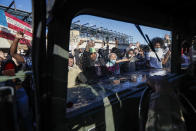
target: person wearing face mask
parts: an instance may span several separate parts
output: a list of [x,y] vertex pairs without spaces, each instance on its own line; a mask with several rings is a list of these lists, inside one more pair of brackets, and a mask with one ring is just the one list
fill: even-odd
[[117,55],[114,53],[110,53],[109,56],[109,60],[106,65],[107,68],[109,72],[111,72],[113,74],[120,74],[120,68],[119,64],[116,63]]
[[168,49],[167,53],[164,53],[163,49],[162,48],[164,44],[164,42],[162,38],[156,37],[155,39],[154,37],[151,41],[154,47],[156,53],[160,60],[160,62],[157,58],[154,52],[152,51],[149,52],[147,58],[147,63],[150,68],[160,69],[164,67],[162,66],[165,65],[168,60],[169,56],[171,53]]
[[117,55],[114,53],[110,53],[109,56],[109,60],[106,65],[107,68],[109,72],[115,75],[121,74],[120,73],[120,64],[119,66],[120,63],[129,61],[130,60],[126,58],[119,60],[117,60]]
[[129,49],[131,50],[128,50],[126,54],[125,59],[128,59],[128,61],[124,62],[121,67],[122,72],[132,72],[136,70],[136,61],[138,61],[138,59],[136,57],[133,49]]
[[127,52],[126,57],[128,60],[129,58],[129,62],[134,62],[138,59],[136,57],[133,49],[131,49]]

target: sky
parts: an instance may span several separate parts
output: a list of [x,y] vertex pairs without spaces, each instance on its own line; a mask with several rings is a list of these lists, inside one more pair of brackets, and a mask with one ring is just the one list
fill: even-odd
[[[145,40],[143,38],[136,28],[133,23],[128,23],[120,21],[109,19],[99,17],[88,15],[81,15],[76,17],[71,21],[74,22],[75,22],[79,20],[81,21],[77,24],[82,24],[89,23],[88,27],[89,26],[97,25],[96,26],[96,28],[103,27],[108,29],[109,30],[117,31],[118,32],[133,36],[133,42],[135,42],[139,41],[141,43],[146,44]],[[153,28],[145,26],[140,26],[144,34],[148,34],[149,38],[151,39],[155,37],[162,37],[162,38],[167,34],[171,35],[171,31],[164,30],[156,28]]]
[[[108,29],[109,30],[117,31],[118,32],[133,36],[133,42],[137,42],[138,41],[141,43],[146,44],[143,38],[137,30],[134,25],[134,24],[123,22],[115,20],[107,19],[99,17],[88,15],[81,15],[74,18],[73,18],[72,22],[74,22],[78,20],[80,20],[80,23],[78,24],[82,24],[89,23],[89,26],[96,25],[96,28],[103,27]],[[141,26],[142,31],[143,29],[144,34],[148,34],[150,39],[151,39],[154,37],[164,37],[165,34],[169,34],[170,36],[171,32],[170,31],[162,30],[160,29],[143,26]],[[30,12],[32,11],[32,5],[31,0],[15,0],[16,8],[22,10]],[[9,4],[14,0],[0,0],[0,4],[5,6],[9,6]],[[14,7],[13,5],[12,7]]]
[[[15,0],[15,2],[16,8],[22,10],[30,12],[32,11],[32,4],[31,0]],[[0,0],[0,4],[5,6],[9,6],[9,3],[10,5],[13,0]],[[14,6],[15,5],[11,6],[14,7]]]

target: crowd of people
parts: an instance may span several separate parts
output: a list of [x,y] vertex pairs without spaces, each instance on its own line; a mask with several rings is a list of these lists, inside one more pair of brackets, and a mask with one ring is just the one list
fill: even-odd
[[138,42],[134,44],[130,43],[126,49],[119,49],[119,43],[117,38],[115,38],[115,46],[111,49],[109,48],[110,44],[103,41],[101,48],[97,49],[95,47],[95,43],[93,40],[87,41],[86,47],[85,49],[79,48],[82,44],[86,42],[86,41],[82,40],[78,43],[74,51],[70,52],[69,56],[69,60],[68,87],[71,87],[78,83],[89,83],[96,82],[100,78],[101,78],[113,75],[117,75],[122,73],[131,72],[144,69],[152,68],[156,69],[160,69],[164,68],[169,69],[170,67],[171,45],[171,41],[168,35],[166,33],[165,38],[161,38],[157,37],[152,39],[151,41],[153,45],[154,49],[153,50],[147,45],[142,45]]
[[[79,47],[87,41],[82,40],[80,40],[73,52],[69,52],[68,71],[68,88],[74,87],[77,83],[86,83],[91,84],[97,82],[97,80],[110,76],[117,75],[124,73],[147,69],[161,69],[163,68],[170,69],[171,45],[171,41],[168,35],[165,35],[165,38],[161,38],[157,37],[152,39],[151,41],[154,48],[151,48],[147,45],[142,45],[138,42],[134,44],[135,43],[130,43],[126,49],[119,49],[119,42],[117,38],[115,38],[115,46],[111,50],[110,46],[111,46],[109,42],[102,42],[102,47],[98,49],[95,48],[95,42],[92,40],[88,41],[87,42],[85,49]],[[24,36],[23,32],[18,32],[7,54],[0,50],[0,74],[3,76],[14,76],[17,71],[22,70],[32,70],[31,47],[28,46],[28,50],[25,52],[17,52],[18,47],[18,43]],[[10,81],[9,80],[8,85],[14,86],[16,90],[16,99],[18,111],[20,115],[23,120],[25,128],[30,131],[32,130],[32,117],[30,117],[31,111],[30,113],[29,104],[28,91],[24,83],[16,79],[14,79]],[[184,62],[188,63],[186,58],[188,57],[187,51],[183,51],[182,60],[184,57]]]
[[[1,84],[1,86],[9,86],[13,87],[15,95],[14,96],[14,101],[16,105],[16,116],[12,117],[16,117],[14,122],[18,124],[18,125],[16,130],[20,130],[24,129],[26,131],[33,131],[33,112],[32,107],[31,109],[33,103],[30,98],[30,97],[33,93],[31,90],[32,88],[30,84],[26,84],[31,80],[31,76],[29,77],[26,76],[24,81],[22,81],[18,78],[9,79]],[[18,32],[15,36],[15,38],[10,48],[8,53],[4,53],[3,51],[0,51],[0,75],[3,76],[11,76],[9,77],[15,76],[18,71],[31,71],[32,67],[31,47],[32,46],[28,46],[28,50],[24,52],[19,52],[18,49],[18,44],[20,40],[24,37],[24,33],[22,32]]]

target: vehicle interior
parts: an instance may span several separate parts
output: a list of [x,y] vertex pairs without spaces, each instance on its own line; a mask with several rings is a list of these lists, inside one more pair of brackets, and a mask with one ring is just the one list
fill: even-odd
[[[193,59],[192,63],[186,68],[181,68],[181,50],[182,46],[193,47],[195,50],[196,44],[196,19],[194,12],[195,4],[191,2],[173,2],[168,0],[156,2],[134,2],[130,4],[125,1],[107,1],[92,1],[84,0],[80,1],[74,0],[50,0],[46,1],[32,0],[33,14],[33,31],[32,58],[33,66],[32,71],[33,77],[33,85],[36,89],[33,96],[34,102],[34,117],[36,125],[34,129],[36,131],[109,131],[146,131],[146,125],[148,116],[150,97],[154,90],[147,82],[148,78],[157,74],[162,73],[168,83],[172,83],[171,88],[175,88],[175,91],[178,96],[178,100],[182,103],[183,109],[183,114],[187,131],[192,131],[196,129],[195,123],[196,117],[196,102],[194,102],[196,90],[196,61]],[[87,96],[96,95],[96,101],[91,104],[82,107],[75,110],[71,110],[74,104],[68,100],[68,74],[69,47],[70,39],[70,31],[72,20],[79,15],[90,15],[129,23],[133,23],[137,25],[141,25],[172,31],[171,66],[171,72],[165,72],[161,70],[150,69],[144,71],[134,72],[134,74],[145,75],[146,81],[137,84],[132,88],[121,89],[115,92],[111,91],[107,79],[101,81],[106,88],[98,84],[94,86],[90,84],[79,87],[90,92]],[[121,78],[132,79],[132,74],[124,74],[110,79]],[[5,120],[13,119],[12,116],[4,115]],[[102,97],[97,97],[99,94],[103,93]],[[122,79],[122,84],[127,81]],[[13,128],[7,128],[7,130],[13,130]],[[163,87],[168,85],[163,84]],[[10,124],[14,127],[13,123]]]

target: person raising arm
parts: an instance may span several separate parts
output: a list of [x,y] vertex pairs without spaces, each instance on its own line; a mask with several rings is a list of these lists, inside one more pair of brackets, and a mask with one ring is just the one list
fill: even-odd
[[15,58],[17,62],[21,63],[25,63],[24,57],[19,54],[17,54],[17,51],[18,43],[20,40],[21,39],[24,37],[24,33],[20,31],[16,33],[18,34],[15,35],[15,38],[13,42],[13,43],[10,48],[10,55]]

